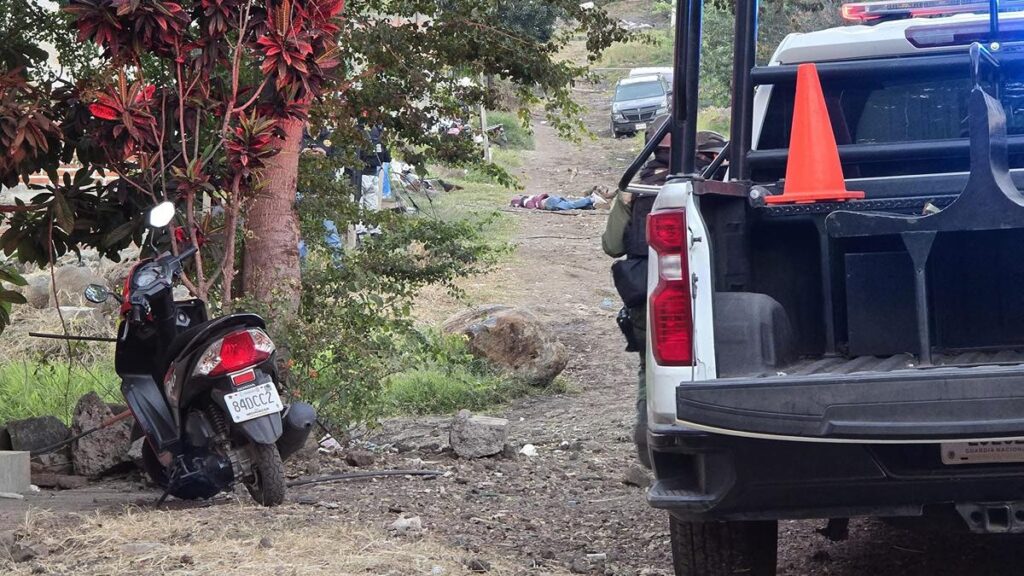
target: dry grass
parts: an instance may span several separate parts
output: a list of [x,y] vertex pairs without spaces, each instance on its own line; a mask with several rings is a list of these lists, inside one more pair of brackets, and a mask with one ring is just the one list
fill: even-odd
[[[66,341],[57,339],[45,339],[28,336],[32,332],[56,334],[63,334],[63,327],[66,326],[68,334],[111,337],[116,336],[117,314],[111,311],[85,307],[62,306],[63,326],[56,308],[36,309],[26,305],[13,307],[11,324],[0,337],[0,350],[5,361],[46,358],[55,361],[67,361],[68,345]],[[112,359],[113,343],[71,342],[71,354],[79,361],[86,364]]]
[[[48,574],[105,575],[282,575],[422,575],[442,574],[448,576],[471,574],[464,565],[470,554],[437,542],[428,535],[420,536],[390,536],[384,529],[353,526],[345,517],[325,509],[291,505],[270,510],[234,503],[198,509],[153,511],[129,509],[118,515],[91,515],[59,518],[49,513],[31,513],[20,531],[22,542],[44,543],[52,553],[37,561],[16,564],[0,555],[0,573],[14,575],[31,574],[33,567],[43,567]],[[521,570],[491,559],[493,575],[509,575]],[[259,543],[264,536],[272,541],[271,548],[262,548]],[[150,544],[147,551],[132,550],[131,545]]]

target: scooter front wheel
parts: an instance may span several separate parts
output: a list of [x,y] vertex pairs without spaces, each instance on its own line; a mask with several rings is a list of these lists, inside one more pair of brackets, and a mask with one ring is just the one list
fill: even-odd
[[279,505],[284,502],[286,489],[284,467],[277,446],[273,444],[254,444],[250,446],[253,459],[252,464],[253,477],[244,483],[253,499],[261,505],[270,507]]

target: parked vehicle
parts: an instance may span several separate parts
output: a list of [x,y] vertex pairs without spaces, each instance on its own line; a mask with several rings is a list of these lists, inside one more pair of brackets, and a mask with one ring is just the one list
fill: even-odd
[[[650,505],[669,511],[676,574],[691,576],[775,573],[778,519],[828,519],[838,537],[845,519],[856,516],[909,518],[982,534],[1024,534],[1024,306],[1019,280],[1024,277],[1024,137],[1020,34],[1024,21],[1019,2],[971,2],[936,0],[855,3],[843,6],[843,15],[857,25],[786,37],[767,66],[755,66],[757,0],[737,0],[731,135],[725,181],[693,177],[699,61],[701,2],[677,3],[684,94],[676,94],[673,178],[656,195],[647,224],[649,251],[647,386],[650,455],[656,481],[648,493]],[[641,156],[622,179],[627,183],[642,163]]]
[[645,130],[655,117],[668,112],[670,91],[669,86],[660,74],[648,74],[650,75],[631,76],[621,80],[616,85],[611,111],[611,129],[613,136],[634,135],[638,132]]
[[[209,320],[205,302],[198,299],[175,301],[172,287],[197,249],[191,247],[176,255],[168,253],[140,261],[130,272],[120,296],[99,285],[89,285],[84,294],[90,302],[101,303],[113,297],[121,303],[114,367],[122,380],[121,390],[137,424],[136,435],[144,436],[143,463],[148,476],[168,494],[182,499],[209,498],[242,482],[256,501],[267,507],[283,503],[286,493],[283,460],[303,446],[317,418],[311,405],[299,402],[284,403],[277,386],[280,381],[275,365],[275,345],[265,331],[265,321],[256,314],[234,314]],[[167,201],[150,211],[151,236],[168,225],[175,213],[174,205]]]
[[674,75],[674,69],[671,67],[638,67],[630,70],[629,77],[656,75],[660,75],[667,86],[670,95],[671,94]]

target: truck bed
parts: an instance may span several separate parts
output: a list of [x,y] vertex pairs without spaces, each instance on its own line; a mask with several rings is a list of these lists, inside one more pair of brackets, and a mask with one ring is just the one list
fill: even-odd
[[677,416],[680,421],[719,430],[770,437],[827,441],[893,442],[939,442],[959,439],[1024,438],[1024,350],[1013,349],[934,354],[932,366],[918,367],[916,357],[905,354],[884,357],[864,356],[849,359],[837,357],[802,360],[779,372],[680,384],[676,389]]
[[[889,356],[828,357],[803,359],[777,372],[758,374],[760,378],[824,375],[845,375],[868,372],[879,372],[883,373],[921,368],[915,355],[909,354],[900,354]],[[1024,349],[1005,349],[1003,350],[961,351],[933,354],[932,365],[928,368],[945,367],[959,367],[1024,365]]]

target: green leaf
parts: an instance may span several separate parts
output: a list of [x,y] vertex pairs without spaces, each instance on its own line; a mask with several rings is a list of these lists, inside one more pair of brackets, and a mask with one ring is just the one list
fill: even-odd
[[4,281],[19,286],[23,286],[27,285],[27,281],[12,268],[0,266],[0,281]]
[[0,301],[16,304],[26,304],[27,300],[23,294],[13,290],[0,290]]

